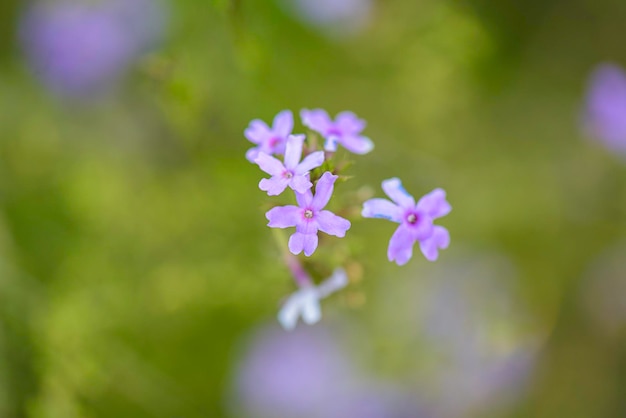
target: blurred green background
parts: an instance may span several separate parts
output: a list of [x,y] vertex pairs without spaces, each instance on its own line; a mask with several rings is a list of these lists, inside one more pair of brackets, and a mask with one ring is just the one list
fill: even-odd
[[[341,186],[345,192],[368,187],[379,197],[381,180],[398,176],[416,197],[440,186],[446,190],[454,211],[440,222],[450,230],[452,243],[433,267],[417,252],[407,267],[398,267],[386,261],[386,246],[394,228],[388,222],[356,219],[345,241],[362,271],[362,279],[323,303],[323,324],[340,321],[358,329],[362,362],[369,373],[396,380],[412,391],[401,370],[423,351],[409,349],[408,336],[420,340],[408,319],[425,283],[433,284],[428,272],[474,265],[461,284],[469,289],[486,274],[505,281],[523,314],[484,317],[513,334],[510,345],[533,340],[533,361],[523,388],[508,402],[495,408],[488,401],[448,416],[540,417],[626,417],[626,299],[614,296],[626,294],[626,173],[623,159],[583,136],[580,120],[588,74],[600,62],[626,63],[626,3],[622,1],[556,0],[385,0],[372,3],[365,20],[346,32],[344,22],[320,25],[302,18],[284,1],[177,0],[166,5],[167,24],[161,42],[135,58],[119,79],[95,99],[64,97],[51,90],[33,70],[18,34],[27,6],[19,0],[3,0],[0,9],[0,417],[260,417],[232,409],[233,380],[249,335],[262,324],[273,323],[282,298],[295,289],[262,215],[269,199],[256,187],[262,172],[243,158],[250,145],[242,132],[253,117],[269,122],[279,110],[321,107],[333,114],[348,109],[368,121],[367,134],[377,146],[371,154],[354,157],[353,179]],[[492,296],[487,291],[474,296],[478,310],[489,305]],[[493,268],[495,260],[504,260],[505,269]]]

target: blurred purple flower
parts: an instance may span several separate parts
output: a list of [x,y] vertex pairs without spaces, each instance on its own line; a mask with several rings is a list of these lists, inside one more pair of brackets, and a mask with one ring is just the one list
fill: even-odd
[[339,237],[344,237],[346,232],[351,226],[349,221],[326,210],[322,210],[331,198],[337,176],[326,171],[316,184],[316,192],[314,197],[310,190],[303,194],[295,192],[298,206],[291,205],[275,207],[266,213],[269,227],[280,228],[296,227],[296,232],[290,236],[288,247],[293,254],[298,254],[303,251],[306,256],[312,255],[318,244],[317,230]]
[[446,199],[445,191],[441,189],[436,189],[421,198],[416,205],[413,197],[405,191],[399,179],[393,178],[382,182],[382,187],[385,192],[394,202],[379,198],[371,199],[363,203],[362,216],[369,218],[383,218],[400,224],[390,240],[388,251],[388,258],[390,262],[395,260],[398,265],[405,265],[412,256],[414,242],[419,241],[421,251],[428,260],[435,261],[438,257],[438,250],[447,248],[450,240],[449,234],[446,228],[433,225],[433,220],[446,215],[452,210]]
[[271,327],[263,327],[253,335],[235,373],[235,392],[231,404],[237,416],[260,418],[422,418],[427,416],[399,386],[376,381],[369,378],[353,363],[354,353],[343,348],[337,335],[342,335],[325,326],[299,328],[290,333]]
[[301,112],[302,123],[309,128],[320,133],[325,139],[325,150],[333,152],[337,150],[337,144],[340,144],[351,152],[358,154],[365,154],[371,151],[374,147],[372,141],[368,138],[361,135],[361,131],[365,128],[366,124],[364,120],[358,118],[354,113],[346,111],[339,113],[333,122],[327,112],[321,109],[308,110],[304,108]]
[[586,111],[584,117],[585,128],[591,136],[600,140],[611,150],[622,153],[626,153],[626,74],[620,67],[610,64],[602,64],[595,69],[590,78],[586,102]]
[[312,187],[309,177],[309,171],[323,164],[324,160],[324,152],[320,150],[309,155],[302,161],[300,161],[305,137],[304,135],[290,135],[287,141],[284,160],[284,164],[277,159],[263,152],[259,152],[255,161],[263,171],[273,176],[269,179],[262,179],[259,184],[260,189],[267,192],[269,196],[281,194],[287,186],[299,193],[304,193]]
[[[65,0],[57,2],[40,2],[28,9],[21,23],[20,30],[20,38],[29,62],[36,74],[49,89],[60,95],[78,97],[94,96],[103,93],[117,81],[140,52],[144,51],[162,35],[164,16],[158,2],[151,0],[112,0],[94,4],[78,3]],[[137,12],[140,7],[141,13]]]
[[355,373],[348,355],[342,351],[334,336],[328,329],[321,327],[297,329],[290,333],[274,328],[262,328],[253,338],[236,375],[236,404],[243,408],[248,415],[260,418],[304,418],[323,417],[322,409],[343,391],[354,384]]
[[252,120],[244,132],[245,137],[258,146],[247,150],[246,157],[249,161],[254,163],[260,151],[270,155],[275,154],[281,155],[285,153],[286,142],[293,129],[293,113],[289,110],[285,110],[278,113],[275,117],[271,128],[264,122],[259,119]]

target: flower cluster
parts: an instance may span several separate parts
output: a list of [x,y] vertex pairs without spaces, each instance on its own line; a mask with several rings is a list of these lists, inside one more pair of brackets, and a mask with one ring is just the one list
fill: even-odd
[[[279,322],[287,329],[293,329],[300,314],[304,321],[309,324],[317,322],[321,316],[318,300],[347,285],[346,273],[340,268],[328,279],[317,287],[296,256],[302,253],[309,258],[319,246],[318,232],[342,238],[351,227],[351,222],[325,208],[331,199],[341,170],[335,160],[339,146],[352,153],[361,155],[369,152],[375,147],[370,139],[361,134],[367,123],[351,112],[341,112],[333,119],[322,109],[303,109],[300,113],[302,124],[313,132],[307,140],[306,134],[293,134],[294,122],[292,111],[286,110],[278,113],[274,119],[271,127],[261,120],[252,120],[243,135],[256,146],[247,151],[246,158],[271,177],[260,179],[259,188],[270,196],[279,196],[290,188],[297,204],[275,206],[266,213],[269,227],[282,229],[296,227],[289,238],[287,246],[290,253],[285,253],[286,263],[300,288],[287,301],[279,314]],[[451,208],[442,189],[436,189],[424,196],[416,203],[413,197],[404,190],[399,179],[393,178],[382,182],[383,190],[391,200],[373,198],[364,202],[361,213],[364,218],[383,218],[400,224],[389,242],[388,259],[400,265],[406,264],[412,256],[414,243],[418,242],[422,252],[429,261],[436,261],[439,250],[447,248],[450,240],[448,231],[444,227],[432,224],[434,220],[448,214]],[[323,149],[317,149],[317,136],[323,139]]]

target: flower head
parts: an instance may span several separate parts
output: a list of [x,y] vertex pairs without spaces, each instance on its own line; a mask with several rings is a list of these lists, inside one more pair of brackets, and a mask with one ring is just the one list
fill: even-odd
[[383,218],[400,224],[390,240],[388,251],[388,261],[394,261],[399,265],[405,265],[412,256],[414,242],[419,241],[421,251],[428,260],[435,261],[438,257],[438,250],[447,248],[450,240],[447,228],[433,225],[433,220],[446,215],[451,211],[451,207],[447,201],[445,192],[441,189],[436,189],[424,196],[415,204],[414,198],[405,191],[399,179],[394,178],[382,181],[382,188],[393,202],[385,199],[375,198],[364,202],[362,216],[369,218]]
[[308,285],[301,288],[289,297],[281,309],[278,315],[278,320],[285,330],[292,330],[295,326],[300,315],[301,319],[309,325],[318,322],[321,318],[321,311],[319,301],[331,294],[345,287],[348,282],[346,273],[343,269],[337,268],[330,277],[318,286]]
[[365,154],[371,151],[374,146],[370,139],[360,134],[366,125],[365,121],[357,117],[354,113],[346,111],[338,114],[335,120],[331,120],[327,112],[321,109],[309,110],[304,108],[301,112],[302,123],[309,128],[320,133],[325,139],[325,150],[333,152],[337,150],[337,144],[341,144],[345,148],[354,153],[359,154]]
[[262,179],[259,184],[259,188],[271,195],[277,195],[283,192],[287,186],[299,193],[304,193],[312,187],[308,174],[312,169],[320,166],[324,161],[324,152],[320,150],[309,155],[300,162],[305,135],[290,135],[287,141],[285,151],[284,164],[277,159],[263,152],[259,152],[255,161],[263,171],[273,176],[269,179]]
[[[121,77],[136,57],[154,45],[161,37],[165,20],[165,16],[159,2],[152,0],[106,0],[93,5],[67,0],[56,2],[38,2],[27,9],[20,25],[20,39],[29,63],[35,73],[50,90],[61,96],[79,98],[98,96],[108,91]],[[139,7],[141,13],[135,13]]]
[[248,150],[245,157],[251,162],[254,162],[260,151],[269,154],[277,154],[281,155],[285,153],[285,148],[288,136],[292,133],[293,127],[293,113],[289,110],[284,110],[276,115],[271,128],[264,122],[258,119],[252,120],[247,128],[244,132],[245,137],[257,146]]
[[593,73],[590,79],[589,89],[587,97],[585,119],[585,127],[592,136],[602,141],[609,148],[617,152],[626,153],[626,74],[619,66],[605,64],[598,67]]
[[326,171],[317,182],[315,197],[309,189],[304,193],[295,192],[298,206],[292,205],[274,207],[265,214],[269,222],[268,226],[278,228],[296,227],[296,232],[290,236],[288,247],[293,254],[298,254],[303,251],[306,256],[313,254],[318,244],[317,230],[342,238],[351,225],[349,221],[326,210],[322,210],[328,202],[333,192],[335,180],[339,177]]

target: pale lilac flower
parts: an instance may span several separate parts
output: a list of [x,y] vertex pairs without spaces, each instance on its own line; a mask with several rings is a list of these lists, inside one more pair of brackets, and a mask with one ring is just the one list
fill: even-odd
[[621,153],[626,153],[626,74],[619,66],[608,64],[603,64],[594,71],[590,79],[586,102],[585,127],[590,135],[602,141],[608,148]]
[[259,184],[260,189],[267,192],[269,196],[278,195],[284,191],[287,186],[299,193],[304,193],[312,187],[308,173],[314,168],[318,167],[324,163],[324,151],[319,151],[312,153],[300,161],[305,137],[304,135],[289,135],[285,149],[284,164],[277,159],[263,152],[259,152],[257,158],[253,161],[258,164],[261,169],[272,176],[270,179],[262,179]]
[[334,121],[329,116],[327,112],[321,109],[308,110],[304,108],[301,112],[302,123],[309,128],[320,133],[325,139],[325,150],[333,152],[337,150],[337,144],[341,144],[345,148],[354,153],[359,154],[365,154],[371,151],[375,147],[369,138],[361,135],[361,131],[365,128],[366,124],[364,120],[358,118],[354,113],[346,111],[339,113]]
[[247,128],[244,132],[245,137],[257,146],[248,150],[246,154],[246,158],[253,163],[260,151],[270,155],[275,154],[281,155],[285,153],[286,142],[293,129],[293,113],[289,110],[285,110],[278,113],[275,117],[271,129],[266,123],[259,119],[252,120]]
[[288,298],[279,312],[278,319],[283,328],[287,330],[291,330],[295,328],[299,316],[302,317],[303,322],[310,325],[318,322],[321,318],[320,300],[337,291],[345,287],[348,283],[347,275],[343,269],[337,267],[332,275],[318,286],[308,285],[302,287]]
[[278,228],[296,227],[296,232],[291,235],[288,244],[290,251],[294,254],[298,254],[303,251],[306,256],[313,254],[318,244],[317,230],[342,238],[351,225],[349,221],[326,210],[322,210],[329,201],[333,191],[335,182],[338,177],[326,171],[317,182],[315,197],[310,190],[303,193],[295,192],[298,206],[291,205],[275,207],[266,213],[266,217],[269,221],[268,226]]
[[151,0],[104,0],[95,4],[78,3],[70,0],[62,0],[57,2],[37,2],[28,8],[20,24],[20,39],[30,65],[35,73],[50,90],[62,96],[79,98],[98,96],[108,91],[121,77],[135,59],[161,39],[165,22],[165,15],[160,2]]
[[364,202],[362,216],[370,218],[383,218],[400,224],[390,240],[388,251],[388,258],[390,262],[395,260],[398,265],[405,265],[412,256],[414,242],[419,241],[421,251],[428,260],[435,261],[438,257],[438,250],[447,248],[450,240],[449,234],[446,228],[433,225],[433,220],[446,215],[451,211],[451,207],[446,200],[446,193],[441,189],[436,189],[424,196],[415,204],[414,198],[405,191],[399,179],[394,178],[382,181],[382,187],[384,191],[395,203],[385,199],[375,198]]

